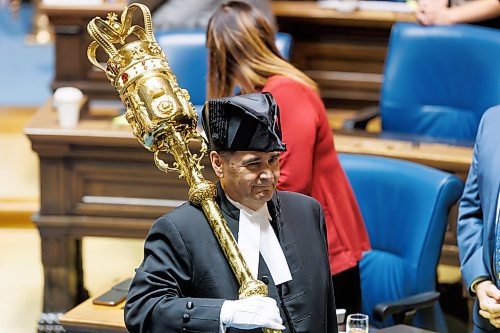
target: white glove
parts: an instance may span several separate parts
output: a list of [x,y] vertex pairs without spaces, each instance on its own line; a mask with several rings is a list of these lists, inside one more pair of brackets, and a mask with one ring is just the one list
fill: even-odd
[[280,312],[276,302],[273,298],[260,296],[252,296],[245,299],[237,300],[225,300],[222,306],[220,316],[221,322],[227,326],[225,327],[231,327],[246,330],[263,327],[279,330],[284,330],[285,328],[282,324],[282,320],[280,316]]

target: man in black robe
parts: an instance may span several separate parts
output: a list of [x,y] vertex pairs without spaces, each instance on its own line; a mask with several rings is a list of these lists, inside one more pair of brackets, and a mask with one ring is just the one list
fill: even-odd
[[325,237],[324,217],[319,203],[311,198],[297,193],[276,191],[276,186],[279,176],[279,153],[287,148],[282,142],[278,107],[270,93],[257,93],[207,101],[203,111],[203,125],[209,142],[211,164],[220,181],[217,187],[217,200],[223,215],[254,278],[258,278],[268,285],[269,297],[254,296],[241,300],[237,299],[239,286],[200,207],[187,203],[158,219],[153,225],[145,242],[144,260],[138,269],[129,291],[125,311],[125,321],[129,332],[262,332],[262,326],[290,333],[328,333],[337,332],[336,314]]

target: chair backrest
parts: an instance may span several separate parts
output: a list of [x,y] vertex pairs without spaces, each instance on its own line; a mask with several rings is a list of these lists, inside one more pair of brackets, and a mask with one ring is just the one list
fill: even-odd
[[284,59],[289,60],[291,55],[293,43],[293,40],[292,35],[282,32],[277,32],[275,36],[275,40],[277,48],[281,55]]
[[[180,87],[188,90],[193,105],[204,105],[206,98],[206,90],[208,70],[208,52],[206,46],[206,36],[204,30],[187,30],[183,31],[164,31],[156,33],[156,38],[159,45],[164,51],[167,57],[169,64],[177,78]],[[276,33],[276,44],[280,52],[285,59],[289,58],[291,51],[293,39],[290,34],[284,33]]]
[[200,30],[187,30],[185,31],[170,31],[156,32],[156,38],[158,43],[165,53],[170,67],[177,78],[178,83],[180,87],[188,90],[193,105],[204,105],[206,98],[206,87],[208,67],[207,62],[208,56],[208,52],[205,46],[206,37],[204,31]]
[[412,23],[397,23],[392,27],[385,67],[380,106],[383,130],[404,133],[425,135],[441,138],[474,141],[481,116],[489,107],[500,103],[500,37],[500,30],[468,25],[438,26],[427,27]]
[[463,183],[458,177],[439,170],[411,162],[382,157],[363,155],[339,154],[340,161],[349,179],[363,216],[372,246],[372,250],[364,255],[360,263],[363,311],[371,316],[374,306],[379,303],[393,301],[427,291],[435,291],[436,281],[436,270],[447,223],[448,210],[459,198],[463,189]]

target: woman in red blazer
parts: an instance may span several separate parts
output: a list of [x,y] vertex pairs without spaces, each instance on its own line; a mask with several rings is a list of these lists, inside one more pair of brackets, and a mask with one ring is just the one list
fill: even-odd
[[321,203],[326,219],[330,264],[335,292],[336,308],[346,308],[348,313],[361,312],[361,302],[360,277],[358,264],[363,252],[370,249],[368,236],[353,192],[338,159],[334,144],[332,132],[329,126],[325,108],[319,96],[316,83],[281,57],[275,45],[274,32],[262,13],[243,2],[233,1],[220,6],[209,21],[207,32],[207,45],[209,52],[208,98],[217,98],[231,95],[238,86],[243,94],[258,91],[270,92],[274,97],[280,109],[283,140],[287,146],[287,151],[280,156],[281,173],[278,185],[279,189],[297,192],[312,196]]

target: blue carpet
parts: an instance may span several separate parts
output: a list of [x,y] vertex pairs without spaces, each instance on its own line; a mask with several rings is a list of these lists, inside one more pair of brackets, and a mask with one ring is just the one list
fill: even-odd
[[14,19],[7,7],[0,7],[0,107],[11,106],[38,106],[44,103],[51,94],[50,86],[54,73],[54,48],[53,44],[47,45],[30,45],[25,42],[25,38],[31,28],[32,9],[30,5],[22,5],[19,18]]

